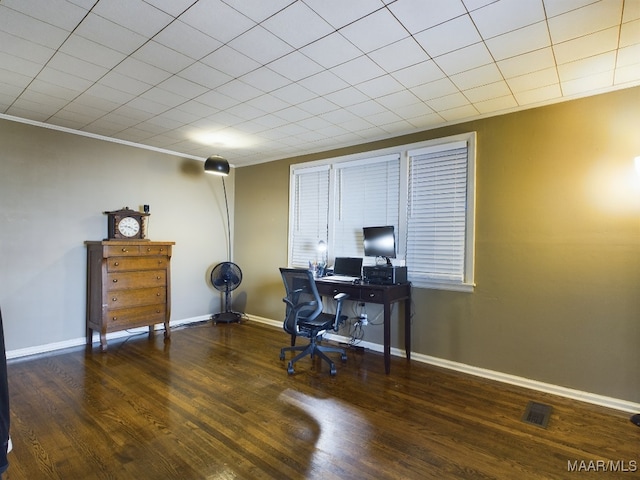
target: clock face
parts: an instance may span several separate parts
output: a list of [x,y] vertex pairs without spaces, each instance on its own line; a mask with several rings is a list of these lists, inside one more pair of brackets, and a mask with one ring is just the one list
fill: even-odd
[[118,222],[117,227],[119,233],[125,237],[133,237],[137,235],[140,229],[140,224],[138,220],[132,217],[124,217]]

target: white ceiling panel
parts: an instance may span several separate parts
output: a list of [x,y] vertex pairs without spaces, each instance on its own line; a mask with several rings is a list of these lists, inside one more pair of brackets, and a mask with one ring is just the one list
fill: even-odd
[[195,159],[211,155],[210,141],[196,141],[195,131],[205,138],[217,134],[216,151],[239,166],[402,135],[451,123],[640,85],[640,0],[348,0],[29,0],[1,0],[0,5],[0,113],[34,121],[166,149]]

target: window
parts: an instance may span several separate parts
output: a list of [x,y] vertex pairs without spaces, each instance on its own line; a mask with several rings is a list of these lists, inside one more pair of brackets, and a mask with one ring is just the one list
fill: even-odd
[[340,256],[363,256],[362,226],[395,225],[398,257],[394,263],[401,265],[406,263],[410,280],[415,286],[466,291],[473,290],[475,167],[475,133],[471,133],[359,155],[291,166],[289,261],[290,266],[306,267],[310,261],[319,260],[317,246],[320,239],[328,243],[330,259]]

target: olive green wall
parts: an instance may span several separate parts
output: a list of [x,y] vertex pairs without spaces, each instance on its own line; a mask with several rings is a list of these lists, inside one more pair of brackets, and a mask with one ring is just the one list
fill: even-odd
[[[286,265],[287,253],[289,165],[296,163],[473,131],[477,132],[476,284],[473,294],[414,288],[413,352],[552,384],[639,403],[640,326],[640,180],[633,169],[633,158],[640,154],[640,88],[634,88],[434,130],[372,144],[241,168],[236,170],[235,259],[245,271],[241,292],[246,313],[280,321],[284,312],[278,267]],[[367,327],[365,340],[380,343],[380,326]],[[392,345],[400,346],[396,325]]]

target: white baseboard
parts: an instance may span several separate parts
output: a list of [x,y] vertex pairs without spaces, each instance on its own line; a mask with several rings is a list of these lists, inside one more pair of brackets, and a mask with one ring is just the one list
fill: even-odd
[[[412,360],[512,385],[606,407],[621,411],[632,413],[640,412],[640,403],[633,402],[551,384],[448,360],[412,352],[411,356]],[[5,352],[7,360],[46,353],[86,344],[86,337]],[[250,314],[244,314],[251,321],[264,324],[277,328],[282,328],[282,321],[275,320]],[[212,319],[210,314],[196,317],[169,322],[172,328]],[[107,335],[107,340],[148,332],[147,327],[133,329],[111,333]],[[383,345],[362,341],[357,345],[377,352],[383,353]],[[332,334],[326,334],[327,338],[339,342],[348,343],[349,339],[343,336]],[[404,350],[396,348],[391,348],[391,354],[400,357],[406,357]],[[93,343],[99,341],[98,336],[94,334]],[[156,325],[156,330],[161,330],[163,325]]]
[[[7,351],[6,356],[7,360],[47,353],[73,347],[81,346],[86,344],[86,337],[79,338],[21,349]],[[137,328],[114,332],[107,334],[107,340],[120,338],[149,332],[148,327]],[[170,322],[170,327],[174,328],[183,325],[207,320],[211,319],[211,315],[203,315],[205,316],[194,317]],[[99,335],[94,332],[92,343],[99,343]],[[163,330],[164,326],[161,324],[155,325],[155,330]]]
[[[411,352],[412,360],[476,376],[533,390],[589,403],[621,411],[632,413],[640,412],[640,403],[633,402],[569,388],[482,368],[422,354]],[[246,315],[250,320],[282,328],[282,322],[251,315]],[[358,345],[377,352],[383,352],[383,345],[367,342],[359,342]],[[349,338],[333,334],[326,334],[326,338],[347,344]],[[407,357],[404,350],[391,347],[391,354],[400,357]]]

